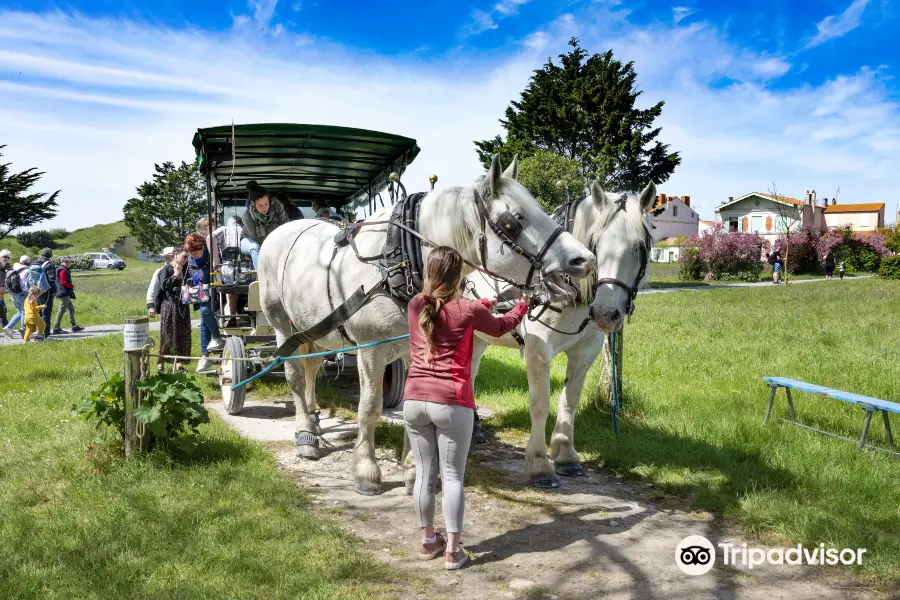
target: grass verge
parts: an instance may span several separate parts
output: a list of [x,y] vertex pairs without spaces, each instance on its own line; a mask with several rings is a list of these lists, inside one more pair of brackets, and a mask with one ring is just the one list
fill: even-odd
[[172,460],[159,453],[140,460],[125,461],[115,443],[69,413],[70,404],[101,381],[91,352],[98,351],[108,371],[121,363],[121,340],[117,335],[98,339],[0,348],[5,368],[0,395],[0,535],[0,596],[22,598],[353,598],[396,597],[390,573],[335,526],[310,514],[307,496],[278,471],[270,454],[259,444],[243,439],[217,419],[201,429],[201,450],[189,460]]

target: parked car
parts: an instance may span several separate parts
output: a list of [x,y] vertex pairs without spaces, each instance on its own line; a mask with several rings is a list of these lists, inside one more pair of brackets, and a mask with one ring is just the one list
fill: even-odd
[[95,269],[105,268],[111,270],[116,269],[121,270],[125,269],[126,265],[125,260],[113,253],[103,252],[96,252],[94,253],[86,253],[86,256],[93,260],[93,265]]

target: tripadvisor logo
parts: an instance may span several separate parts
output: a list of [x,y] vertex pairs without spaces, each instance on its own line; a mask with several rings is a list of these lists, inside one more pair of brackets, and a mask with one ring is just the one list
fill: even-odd
[[[863,557],[867,550],[863,548],[849,548],[839,549],[831,547],[827,548],[822,544],[809,548],[801,544],[787,548],[770,548],[748,547],[747,544],[720,543],[716,545],[721,549],[722,564],[729,566],[743,566],[749,569],[766,564],[773,565],[808,565],[812,566],[829,565],[861,565]],[[716,550],[712,543],[703,536],[693,535],[683,539],[676,548],[675,557],[676,563],[683,572],[690,575],[701,575],[707,573],[714,566],[716,559]]]

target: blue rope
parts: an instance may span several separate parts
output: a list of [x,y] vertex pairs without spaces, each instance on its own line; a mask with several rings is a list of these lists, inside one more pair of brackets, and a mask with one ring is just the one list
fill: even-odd
[[618,412],[621,408],[621,403],[620,392],[618,388],[618,383],[616,369],[616,345],[617,341],[615,332],[609,334],[609,338],[608,342],[610,347],[611,359],[611,371],[613,398],[613,403],[612,412],[614,432],[617,438],[619,437],[618,416]]
[[268,365],[258,373],[247,379],[231,386],[232,391],[239,389],[268,373],[277,366],[288,360],[319,357],[357,350],[397,341],[408,338],[409,334],[402,335],[393,337],[382,340],[336,350],[332,350],[308,354],[283,357],[277,357]]

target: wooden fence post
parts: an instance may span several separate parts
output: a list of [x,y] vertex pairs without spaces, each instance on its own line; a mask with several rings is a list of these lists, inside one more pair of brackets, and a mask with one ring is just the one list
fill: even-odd
[[[127,458],[132,458],[134,452],[137,429],[133,411],[139,405],[138,394],[136,386],[138,381],[146,374],[146,369],[141,366],[146,364],[147,354],[149,350],[149,321],[148,317],[127,318],[123,328],[124,350],[124,362],[125,410],[124,439],[125,454]],[[143,449],[143,434],[138,449]]]

